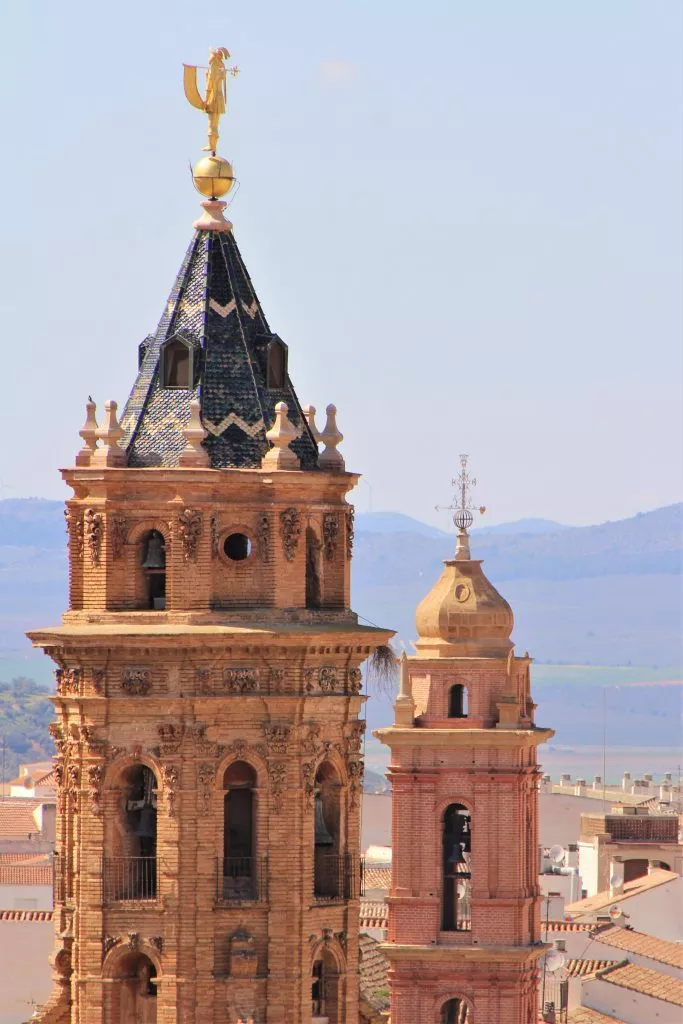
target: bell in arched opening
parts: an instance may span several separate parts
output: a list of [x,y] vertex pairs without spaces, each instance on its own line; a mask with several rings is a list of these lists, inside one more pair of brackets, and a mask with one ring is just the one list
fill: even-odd
[[166,602],[166,562],[165,543],[163,535],[158,530],[153,530],[146,536],[143,550],[142,567],[146,575],[147,587],[148,607],[157,610],[164,610]]

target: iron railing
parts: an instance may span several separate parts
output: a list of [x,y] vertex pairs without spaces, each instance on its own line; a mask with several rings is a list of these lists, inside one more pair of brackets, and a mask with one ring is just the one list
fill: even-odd
[[153,900],[157,898],[157,857],[105,857],[103,864],[103,898],[105,903],[133,900]]
[[358,857],[348,853],[339,855],[326,853],[316,848],[314,863],[314,899],[320,901],[353,899],[360,895],[362,887],[362,863]]
[[216,858],[216,900],[222,902],[266,901],[267,896],[267,861],[265,857],[260,858],[248,857]]
[[568,991],[569,985],[568,980],[558,980],[551,977],[546,977],[542,989],[542,1020],[548,1024],[566,1024],[568,1017]]

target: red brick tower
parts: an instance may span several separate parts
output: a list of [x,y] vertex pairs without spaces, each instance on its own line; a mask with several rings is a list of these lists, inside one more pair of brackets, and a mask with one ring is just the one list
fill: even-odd
[[[36,1019],[51,1024],[350,1024],[358,1022],[359,810],[362,776],[361,663],[390,633],[361,626],[349,606],[354,511],[345,498],[358,479],[344,468],[333,405],[320,434],[311,409],[302,412],[289,375],[287,346],[270,330],[224,213],[225,203],[208,200],[156,330],[139,346],[139,369],[120,426],[112,402],[98,427],[94,403],[89,402],[81,450],[62,476],[74,493],[67,503],[71,596],[61,624],[29,634],[57,664],[56,737],[59,781],[55,897],[54,995]],[[201,163],[227,175],[229,164],[208,156]],[[225,178],[209,177],[208,194],[225,192]]]
[[513,612],[470,556],[467,526],[473,521],[465,499],[455,517],[460,527],[455,558],[446,562],[439,581],[418,607],[416,654],[402,660],[401,687],[395,706],[395,725],[375,732],[391,749],[389,772],[393,793],[392,845],[393,853],[388,940],[383,948],[390,961],[392,1024],[535,1024],[537,1017],[537,959],[545,949],[540,943],[537,849],[537,747],[554,733],[535,727],[529,684],[529,656],[515,657],[511,640]]

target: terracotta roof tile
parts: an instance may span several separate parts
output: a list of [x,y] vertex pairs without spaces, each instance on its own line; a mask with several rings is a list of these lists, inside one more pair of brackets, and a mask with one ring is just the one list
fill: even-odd
[[655,869],[649,874],[626,883],[621,894],[612,895],[609,890],[604,891],[587,898],[568,905],[564,908],[567,914],[573,916],[581,916],[585,914],[591,914],[627,899],[640,893],[675,880],[680,877],[677,873],[660,869]]
[[43,801],[26,798],[8,798],[0,802],[0,837],[15,837],[39,832],[38,826],[33,816],[33,812]]
[[677,943],[658,938],[658,937],[632,930],[614,926],[598,933],[595,937],[595,941],[606,943],[625,952],[644,956],[661,963],[676,967],[683,968],[683,946]]
[[548,924],[548,932],[587,932],[592,930],[596,926],[591,922],[568,921],[550,921]]
[[0,910],[0,921],[25,922],[50,922],[53,918],[53,910]]
[[364,884],[366,889],[389,889],[391,881],[391,865],[366,864],[364,872]]
[[585,977],[605,968],[615,966],[622,962],[617,960],[579,959],[568,959],[565,966],[569,977]]
[[383,928],[387,926],[388,911],[388,907],[386,903],[379,901],[361,901],[360,906],[360,924],[361,928]]
[[47,853],[26,853],[2,852],[0,855],[0,866],[13,864],[15,865],[20,864],[24,865],[33,864],[44,864],[51,863],[51,854]]
[[389,998],[385,993],[389,990],[388,975],[388,962],[381,950],[377,941],[367,934],[361,933],[359,937],[360,967],[360,982],[361,994],[374,1010],[380,1011],[389,1008]]
[[655,970],[638,966],[627,962],[622,963],[599,973],[597,977],[601,980],[679,1006],[683,1007],[683,981]]
[[53,882],[53,866],[49,864],[12,864],[0,865],[0,885],[18,885],[27,886],[36,885],[51,886]]
[[615,1018],[604,1014],[598,1011],[585,1007],[579,1007],[570,1011],[567,1019],[569,1024],[625,1024],[620,1018]]

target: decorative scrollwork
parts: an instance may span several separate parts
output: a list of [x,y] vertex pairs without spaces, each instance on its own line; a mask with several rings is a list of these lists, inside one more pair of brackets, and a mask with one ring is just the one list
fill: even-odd
[[161,752],[165,754],[177,753],[181,745],[185,731],[185,727],[183,723],[163,723],[156,727],[160,738]]
[[364,774],[364,764],[362,760],[358,758],[349,758],[347,762],[347,768],[349,779],[349,789],[352,807],[358,806],[361,793]]
[[278,754],[286,754],[289,741],[292,729],[290,725],[274,723],[263,723],[263,729],[269,753]]
[[48,731],[54,742],[58,755],[63,756],[67,745],[64,729],[60,723],[56,722],[51,722],[48,727]]
[[280,512],[281,536],[285,558],[291,562],[295,556],[301,532],[301,517],[300,513],[297,509],[290,507]]
[[210,694],[212,690],[211,680],[212,676],[211,670],[207,667],[198,667],[195,672],[196,686],[198,693],[202,695]]
[[131,952],[136,952],[139,950],[140,940],[140,933],[131,931],[127,933],[127,946]]
[[355,533],[355,506],[349,505],[346,511],[345,519],[346,533],[346,554],[348,559],[352,559]]
[[91,564],[95,566],[99,565],[104,528],[104,516],[100,513],[90,508],[85,511],[84,518],[84,534],[89,553]]
[[343,750],[349,754],[360,753],[363,744],[363,740],[366,729],[366,722],[360,720],[349,723],[345,728],[345,732]]
[[254,668],[229,668],[224,670],[224,681],[229,693],[244,693],[253,692],[259,689],[259,670]]
[[150,669],[143,669],[131,668],[124,670],[121,685],[122,689],[130,696],[146,696],[150,691],[152,686]]
[[149,943],[156,948],[159,953],[163,953],[163,937],[158,935],[150,936]]
[[339,519],[337,513],[331,512],[325,512],[323,518],[323,542],[325,558],[331,561],[335,555],[337,546],[339,530]]
[[274,692],[276,693],[283,692],[284,688],[285,672],[283,668],[270,668],[268,674],[268,680],[270,692]]
[[94,691],[98,694],[102,694],[104,691],[106,679],[106,669],[102,667],[103,668],[93,668],[92,673],[92,683]]
[[272,761],[268,767],[268,774],[272,804],[273,810],[278,813],[282,810],[282,794],[285,786],[287,773],[287,767],[285,761]]
[[213,559],[217,558],[219,553],[218,521],[215,515],[210,518],[211,544],[211,555]]
[[82,556],[84,547],[84,528],[82,515],[75,510],[67,506],[64,510],[64,515],[68,537],[69,551],[72,558],[79,558]]
[[200,511],[189,509],[185,509],[178,515],[178,532],[180,536],[185,561],[196,561],[199,541],[202,533],[202,517]]
[[55,669],[56,688],[59,696],[78,695],[80,692],[81,678],[82,674],[80,668],[62,668]]
[[175,817],[175,809],[176,789],[179,779],[179,770],[178,766],[171,764],[163,764],[162,769],[163,784],[166,792],[167,809],[169,817]]
[[205,813],[210,810],[211,802],[211,795],[215,780],[216,770],[214,765],[209,763],[202,763],[197,766],[197,774],[199,794],[199,808],[201,812]]
[[103,939],[103,958],[106,957],[107,953],[119,942],[119,938],[117,936],[107,935]]
[[362,682],[362,671],[358,668],[347,669],[346,675],[347,691],[351,694],[356,695],[360,693]]
[[101,764],[91,765],[88,770],[89,794],[93,813],[98,817],[101,813],[101,789],[105,771],[105,765]]
[[302,773],[305,802],[308,807],[312,807],[314,802],[315,796],[316,783],[317,761],[314,760],[302,763]]
[[121,515],[115,514],[108,517],[107,524],[110,540],[110,548],[113,560],[116,561],[122,559],[127,536],[127,520]]
[[270,554],[270,520],[268,514],[264,512],[259,515],[256,528],[256,543],[259,556],[263,562],[268,562]]

